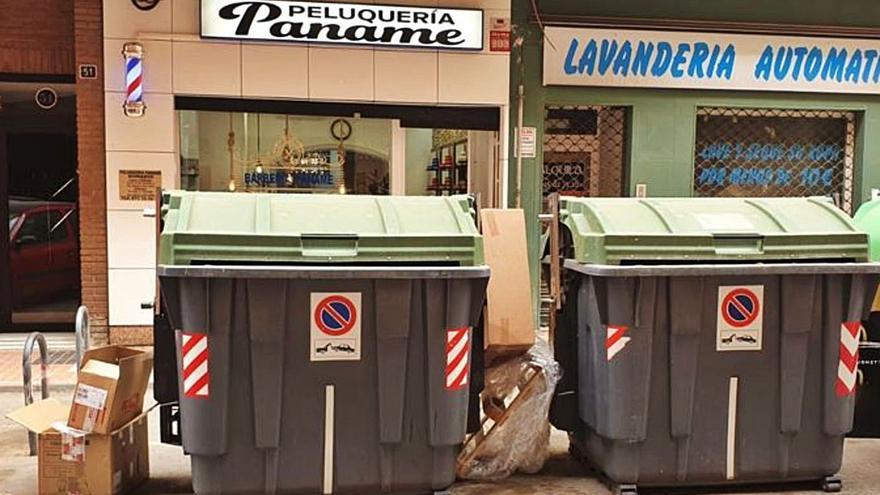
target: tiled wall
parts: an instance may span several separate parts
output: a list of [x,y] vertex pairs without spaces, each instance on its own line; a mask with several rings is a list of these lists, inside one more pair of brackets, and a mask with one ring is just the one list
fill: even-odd
[[[104,28],[108,234],[110,325],[151,325],[152,311],[140,309],[140,302],[151,300],[154,293],[154,236],[142,211],[147,204],[118,201],[118,173],[120,169],[162,170],[163,187],[177,186],[177,126],[173,102],[174,95],[206,95],[251,98],[284,98],[321,101],[356,101],[389,103],[508,105],[509,54],[488,52],[488,48],[482,53],[458,53],[433,50],[407,51],[291,44],[242,43],[234,41],[200,41],[199,36],[199,0],[163,0],[153,11],[140,12],[128,1],[104,0]],[[123,116],[124,78],[122,47],[126,41],[140,41],[144,47],[144,80],[146,115],[138,120]],[[510,17],[510,0],[393,0],[389,4],[484,8],[487,38],[492,17]]]

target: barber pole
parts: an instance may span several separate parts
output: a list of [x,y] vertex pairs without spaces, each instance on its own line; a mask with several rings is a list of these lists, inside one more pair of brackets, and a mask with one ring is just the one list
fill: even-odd
[[142,117],[146,108],[143,99],[143,48],[140,43],[132,42],[124,44],[123,51],[123,55],[125,60],[126,76],[126,99],[123,105],[125,115],[129,117]]

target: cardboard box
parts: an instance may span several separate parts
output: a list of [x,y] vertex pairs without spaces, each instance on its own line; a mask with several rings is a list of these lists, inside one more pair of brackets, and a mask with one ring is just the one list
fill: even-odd
[[136,349],[119,346],[107,346],[90,350],[85,353],[67,424],[71,427],[81,431],[107,434],[132,420],[142,412],[144,397],[153,363],[152,356],[147,352]]
[[149,471],[147,412],[142,413],[107,435],[89,434],[71,429],[65,425],[69,408],[53,399],[47,399],[10,413],[7,417],[38,434],[38,472],[37,487],[39,495],[68,495],[74,493],[81,495],[116,495],[129,491],[148,479]]
[[486,262],[491,267],[491,276],[487,291],[487,309],[484,320],[485,328],[485,347],[489,359],[502,355],[522,353],[532,347],[535,341],[535,327],[524,217],[523,209],[482,209],[481,214],[482,229]]

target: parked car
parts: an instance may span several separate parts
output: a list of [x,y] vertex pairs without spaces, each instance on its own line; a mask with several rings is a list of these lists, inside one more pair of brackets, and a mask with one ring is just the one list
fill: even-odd
[[24,304],[36,301],[46,297],[62,293],[75,293],[80,285],[79,274],[78,224],[75,204],[15,198],[9,201],[9,252],[11,284],[13,291],[13,306],[19,308]]

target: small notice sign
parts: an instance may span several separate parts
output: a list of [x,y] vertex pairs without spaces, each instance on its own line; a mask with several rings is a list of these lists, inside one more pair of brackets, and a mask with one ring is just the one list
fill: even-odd
[[120,170],[119,175],[119,199],[123,201],[155,201],[157,192],[161,187],[162,182],[161,175],[161,171],[137,170]]
[[489,41],[489,52],[510,52],[511,48],[511,27],[509,18],[493,17],[490,22]]
[[356,361],[361,359],[361,293],[311,293],[310,361]]
[[536,158],[536,147],[537,127],[522,127],[518,133],[517,151],[522,158]]
[[764,288],[761,284],[752,286],[720,286],[718,298],[717,330],[716,351],[760,351],[762,347],[763,325],[763,302]]

